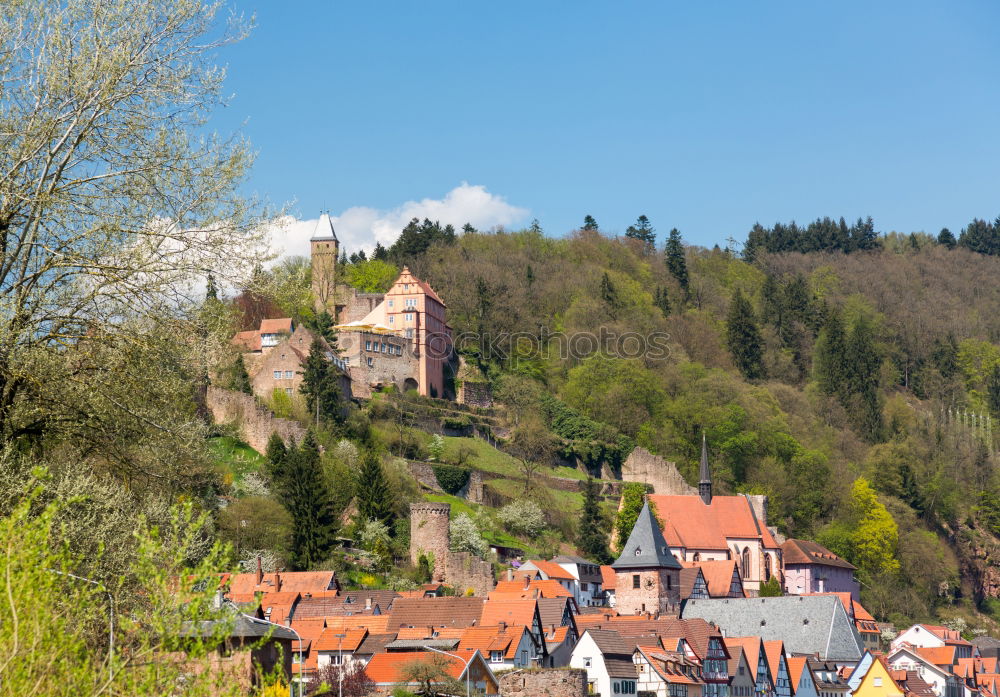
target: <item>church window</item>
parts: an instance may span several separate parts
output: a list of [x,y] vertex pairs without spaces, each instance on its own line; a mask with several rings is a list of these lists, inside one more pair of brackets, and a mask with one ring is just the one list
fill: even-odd
[[771,563],[771,559],[770,555],[764,554],[764,573],[765,581],[770,581],[772,573]]
[[750,569],[751,565],[750,558],[750,551],[748,547],[743,549],[742,556],[742,564],[741,562],[742,570],[741,568],[743,579],[750,579]]

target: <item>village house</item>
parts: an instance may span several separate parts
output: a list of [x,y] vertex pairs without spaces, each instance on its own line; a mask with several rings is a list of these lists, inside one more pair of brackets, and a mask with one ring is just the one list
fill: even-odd
[[579,607],[600,606],[604,604],[603,581],[600,566],[577,556],[561,555],[553,558],[550,562],[557,564],[571,574],[575,582],[573,589],[574,599]]
[[779,640],[763,641],[764,652],[770,672],[774,679],[774,685],[776,697],[792,697],[793,689],[783,642]]
[[788,539],[781,545],[786,593],[799,595],[811,593],[840,592],[850,593],[852,600],[858,600],[860,588],[854,575],[856,568],[851,564],[816,542],[796,539]]
[[[776,692],[773,674],[767,659],[762,640],[759,636],[731,637],[727,636],[724,641],[726,647],[731,656],[737,650],[743,654],[744,659],[752,686],[752,694],[756,697],[775,697]],[[739,674],[739,685],[746,685],[747,681]]]
[[916,624],[901,633],[891,642],[890,650],[894,650],[904,645],[922,648],[954,647],[956,658],[968,658],[973,656],[974,647],[972,643],[962,638],[960,632],[936,625]]
[[829,595],[838,597],[854,624],[861,640],[863,649],[879,650],[881,646],[881,631],[873,616],[848,592],[832,592],[830,593],[817,593],[805,595]]
[[897,684],[893,678],[883,656],[875,656],[870,652],[866,652],[866,660],[861,663],[851,676],[850,683],[852,687],[852,697],[904,697],[904,693]]
[[846,681],[841,677],[838,667],[835,663],[813,659],[809,659],[809,664],[815,683],[817,693],[819,697],[847,697],[850,693],[850,688]]
[[626,644],[618,633],[610,630],[586,629],[572,652],[570,667],[583,669],[587,672],[588,694],[603,697],[613,697],[617,695],[635,695],[637,691],[637,669],[632,656],[633,651]]
[[520,668],[532,668],[539,667],[540,660],[545,652],[536,642],[528,628],[520,625],[508,625],[501,623],[495,626],[480,626],[467,628],[462,633],[457,648],[461,651],[474,649],[480,651],[490,664],[491,670],[496,671]]
[[[736,562],[740,572],[743,587],[748,593],[757,594],[761,584],[781,574],[782,563],[781,550],[767,526],[766,497],[745,495],[714,497],[706,444],[703,439],[698,495],[649,495],[649,501],[655,506],[669,550],[679,561],[689,562],[731,560]],[[619,584],[615,590],[620,597],[622,588]]]
[[807,657],[801,656],[788,656],[786,659],[792,691],[795,697],[819,697],[819,691]]
[[678,612],[680,597],[680,565],[671,553],[658,522],[654,516],[647,500],[643,506],[619,558],[611,565],[616,574],[616,609],[622,614]]
[[633,658],[637,673],[637,691],[639,695],[662,697],[702,697],[703,682],[701,678],[701,666],[676,647],[638,646],[634,649]]
[[[946,647],[920,648],[904,644],[888,653],[885,660],[890,669],[907,673],[913,673],[930,686],[936,697],[963,697],[962,682],[954,673],[950,662],[954,657],[954,652]],[[943,650],[945,656],[938,655]],[[935,661],[942,661],[940,665]]]
[[451,678],[464,685],[468,682],[471,690],[490,696],[499,694],[499,685],[495,676],[479,651],[466,652],[456,655],[441,654],[429,651],[415,651],[398,653],[388,652],[374,655],[365,667],[365,672],[375,685],[378,694],[387,695],[400,687],[411,690],[422,689],[421,683],[407,680],[408,667],[418,663],[424,663],[434,666],[438,666]]
[[698,569],[704,579],[707,589],[707,597],[719,598],[723,597],[736,598],[746,597],[737,563],[733,560],[701,560],[697,561],[682,561],[681,563],[685,570]]
[[748,662],[748,657],[740,644],[726,640],[725,644],[730,656],[728,669],[731,679],[729,687],[729,693],[731,697],[754,697],[757,675],[756,664],[752,665]]

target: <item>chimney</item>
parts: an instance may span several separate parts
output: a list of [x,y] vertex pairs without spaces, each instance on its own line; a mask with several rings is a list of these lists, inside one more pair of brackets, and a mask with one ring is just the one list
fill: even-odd
[[524,575],[524,589],[528,589],[529,588],[531,579],[527,574],[525,577]]
[[276,569],[274,576],[274,586],[275,592],[280,592],[281,588],[281,583],[280,572],[284,569]]
[[514,573],[513,569],[508,568],[510,569],[507,569],[507,581],[514,581]]
[[372,600],[371,596],[367,596],[365,602],[365,609],[367,610],[371,610],[372,608]]
[[427,630],[427,634],[426,637],[429,638],[433,638],[435,631],[433,625],[432,626],[428,626]]
[[499,626],[500,633],[505,633],[506,631],[506,626],[507,628],[506,622],[502,621],[498,622]]
[[260,585],[263,581],[262,560],[261,556],[258,554],[256,561],[256,585]]
[[554,637],[555,633],[555,626],[552,622],[551,624],[550,622],[548,632],[549,637]]

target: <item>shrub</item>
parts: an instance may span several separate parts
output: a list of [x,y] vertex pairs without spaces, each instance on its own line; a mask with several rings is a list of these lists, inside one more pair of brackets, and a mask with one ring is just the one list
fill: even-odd
[[545,527],[545,519],[544,514],[539,505],[530,499],[520,499],[504,506],[498,511],[498,518],[507,531],[513,534],[534,537],[540,533]]
[[489,546],[480,533],[472,518],[466,513],[460,513],[450,524],[450,546],[452,551],[464,551],[485,558],[489,551]]
[[455,430],[462,430],[471,427],[472,423],[468,416],[461,416],[453,417],[449,416],[444,418],[441,425],[445,428]]
[[439,464],[432,465],[432,467],[436,480],[445,492],[449,494],[454,495],[466,486],[470,477],[470,470],[465,468]]
[[445,442],[440,434],[433,435],[430,443],[427,448],[429,460],[441,462],[445,447]]

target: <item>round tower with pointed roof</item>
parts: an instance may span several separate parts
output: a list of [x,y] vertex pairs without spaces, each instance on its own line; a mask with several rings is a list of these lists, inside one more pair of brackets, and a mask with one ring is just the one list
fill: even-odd
[[679,606],[680,564],[673,556],[663,535],[659,522],[651,509],[647,500],[639,514],[635,525],[619,557],[612,565],[616,575],[616,610],[621,614],[664,613],[676,613]]
[[310,241],[312,280],[312,289],[318,311],[330,310],[334,303],[336,287],[336,267],[339,251],[339,241],[336,236],[332,221],[328,213],[322,212]]

